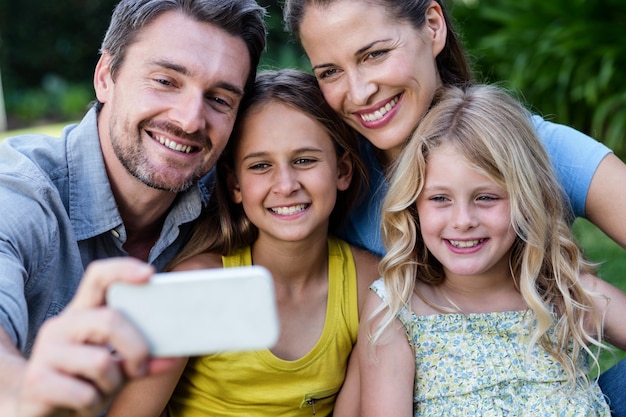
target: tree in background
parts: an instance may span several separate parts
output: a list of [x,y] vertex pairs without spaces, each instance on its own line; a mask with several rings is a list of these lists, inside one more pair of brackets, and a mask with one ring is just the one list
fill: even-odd
[[626,2],[621,0],[454,0],[453,15],[462,33],[466,45],[471,52],[480,79],[488,81],[504,81],[506,86],[521,94],[521,99],[532,106],[533,110],[554,121],[572,126],[602,141],[624,158],[626,154],[626,37]]

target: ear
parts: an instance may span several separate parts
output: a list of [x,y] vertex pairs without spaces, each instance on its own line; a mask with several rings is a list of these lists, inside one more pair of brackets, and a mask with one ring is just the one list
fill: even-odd
[[237,204],[242,204],[242,197],[240,188],[238,180],[233,170],[229,167],[224,167],[224,172],[226,176],[226,185],[230,196],[233,202]]
[[344,152],[344,154],[339,158],[337,168],[338,173],[337,182],[337,188],[339,191],[343,191],[347,190],[351,182],[354,165],[352,158],[348,152]]
[[110,98],[110,97],[114,83],[111,76],[111,70],[110,65],[111,57],[105,50],[100,57],[96,66],[94,74],[94,87],[97,99],[101,102],[106,103]]
[[426,32],[433,46],[433,56],[436,57],[445,47],[447,36],[447,26],[442,8],[438,2],[433,0],[426,12]]

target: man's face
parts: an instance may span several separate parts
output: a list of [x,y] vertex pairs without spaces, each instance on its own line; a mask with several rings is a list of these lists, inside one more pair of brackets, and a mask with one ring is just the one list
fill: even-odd
[[200,177],[210,170],[225,146],[232,129],[250,69],[248,49],[242,39],[231,35],[216,26],[200,22],[177,12],[165,12],[139,32],[134,42],[127,48],[125,57],[113,80],[109,65],[110,59],[105,50],[97,67],[94,82],[98,99],[104,104],[99,116],[99,132],[104,156],[111,181],[118,182],[129,175],[153,188],[175,192],[187,189]]

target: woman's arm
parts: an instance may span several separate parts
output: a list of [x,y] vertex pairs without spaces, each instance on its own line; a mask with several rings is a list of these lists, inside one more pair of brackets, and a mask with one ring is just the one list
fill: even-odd
[[581,280],[586,289],[598,295],[594,299],[594,304],[603,320],[604,340],[622,350],[626,350],[626,327],[623,320],[626,316],[626,292],[595,276],[589,275],[582,275]]
[[626,186],[626,165],[615,154],[608,154],[601,162],[592,178],[585,205],[587,218],[622,247],[626,248]]
[[358,357],[360,379],[361,417],[413,417],[413,398],[415,374],[415,357],[410,346],[403,326],[397,319],[377,346],[371,347],[369,336],[378,325],[379,319],[368,320],[372,313],[382,302],[376,294],[370,291],[367,298],[359,329],[359,337],[356,348]]

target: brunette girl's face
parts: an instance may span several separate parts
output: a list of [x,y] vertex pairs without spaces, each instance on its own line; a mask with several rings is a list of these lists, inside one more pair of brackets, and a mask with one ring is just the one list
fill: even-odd
[[327,101],[348,123],[390,158],[394,158],[431,104],[435,90],[441,85],[435,59],[445,45],[446,25],[440,5],[433,1],[426,12],[426,24],[418,31],[408,20],[400,21],[390,16],[384,7],[368,1],[348,0],[337,0],[326,6],[308,5],[300,26],[301,43],[310,60],[317,79]]
[[351,161],[348,156],[338,157],[332,139],[321,124],[304,113],[279,102],[269,102],[250,112],[241,121],[242,125],[235,153],[234,170],[235,177],[230,189],[235,203],[242,204],[246,215],[259,230],[259,239],[294,242],[309,239],[327,239],[329,218],[334,207],[338,191],[346,190],[350,184],[352,171]]

